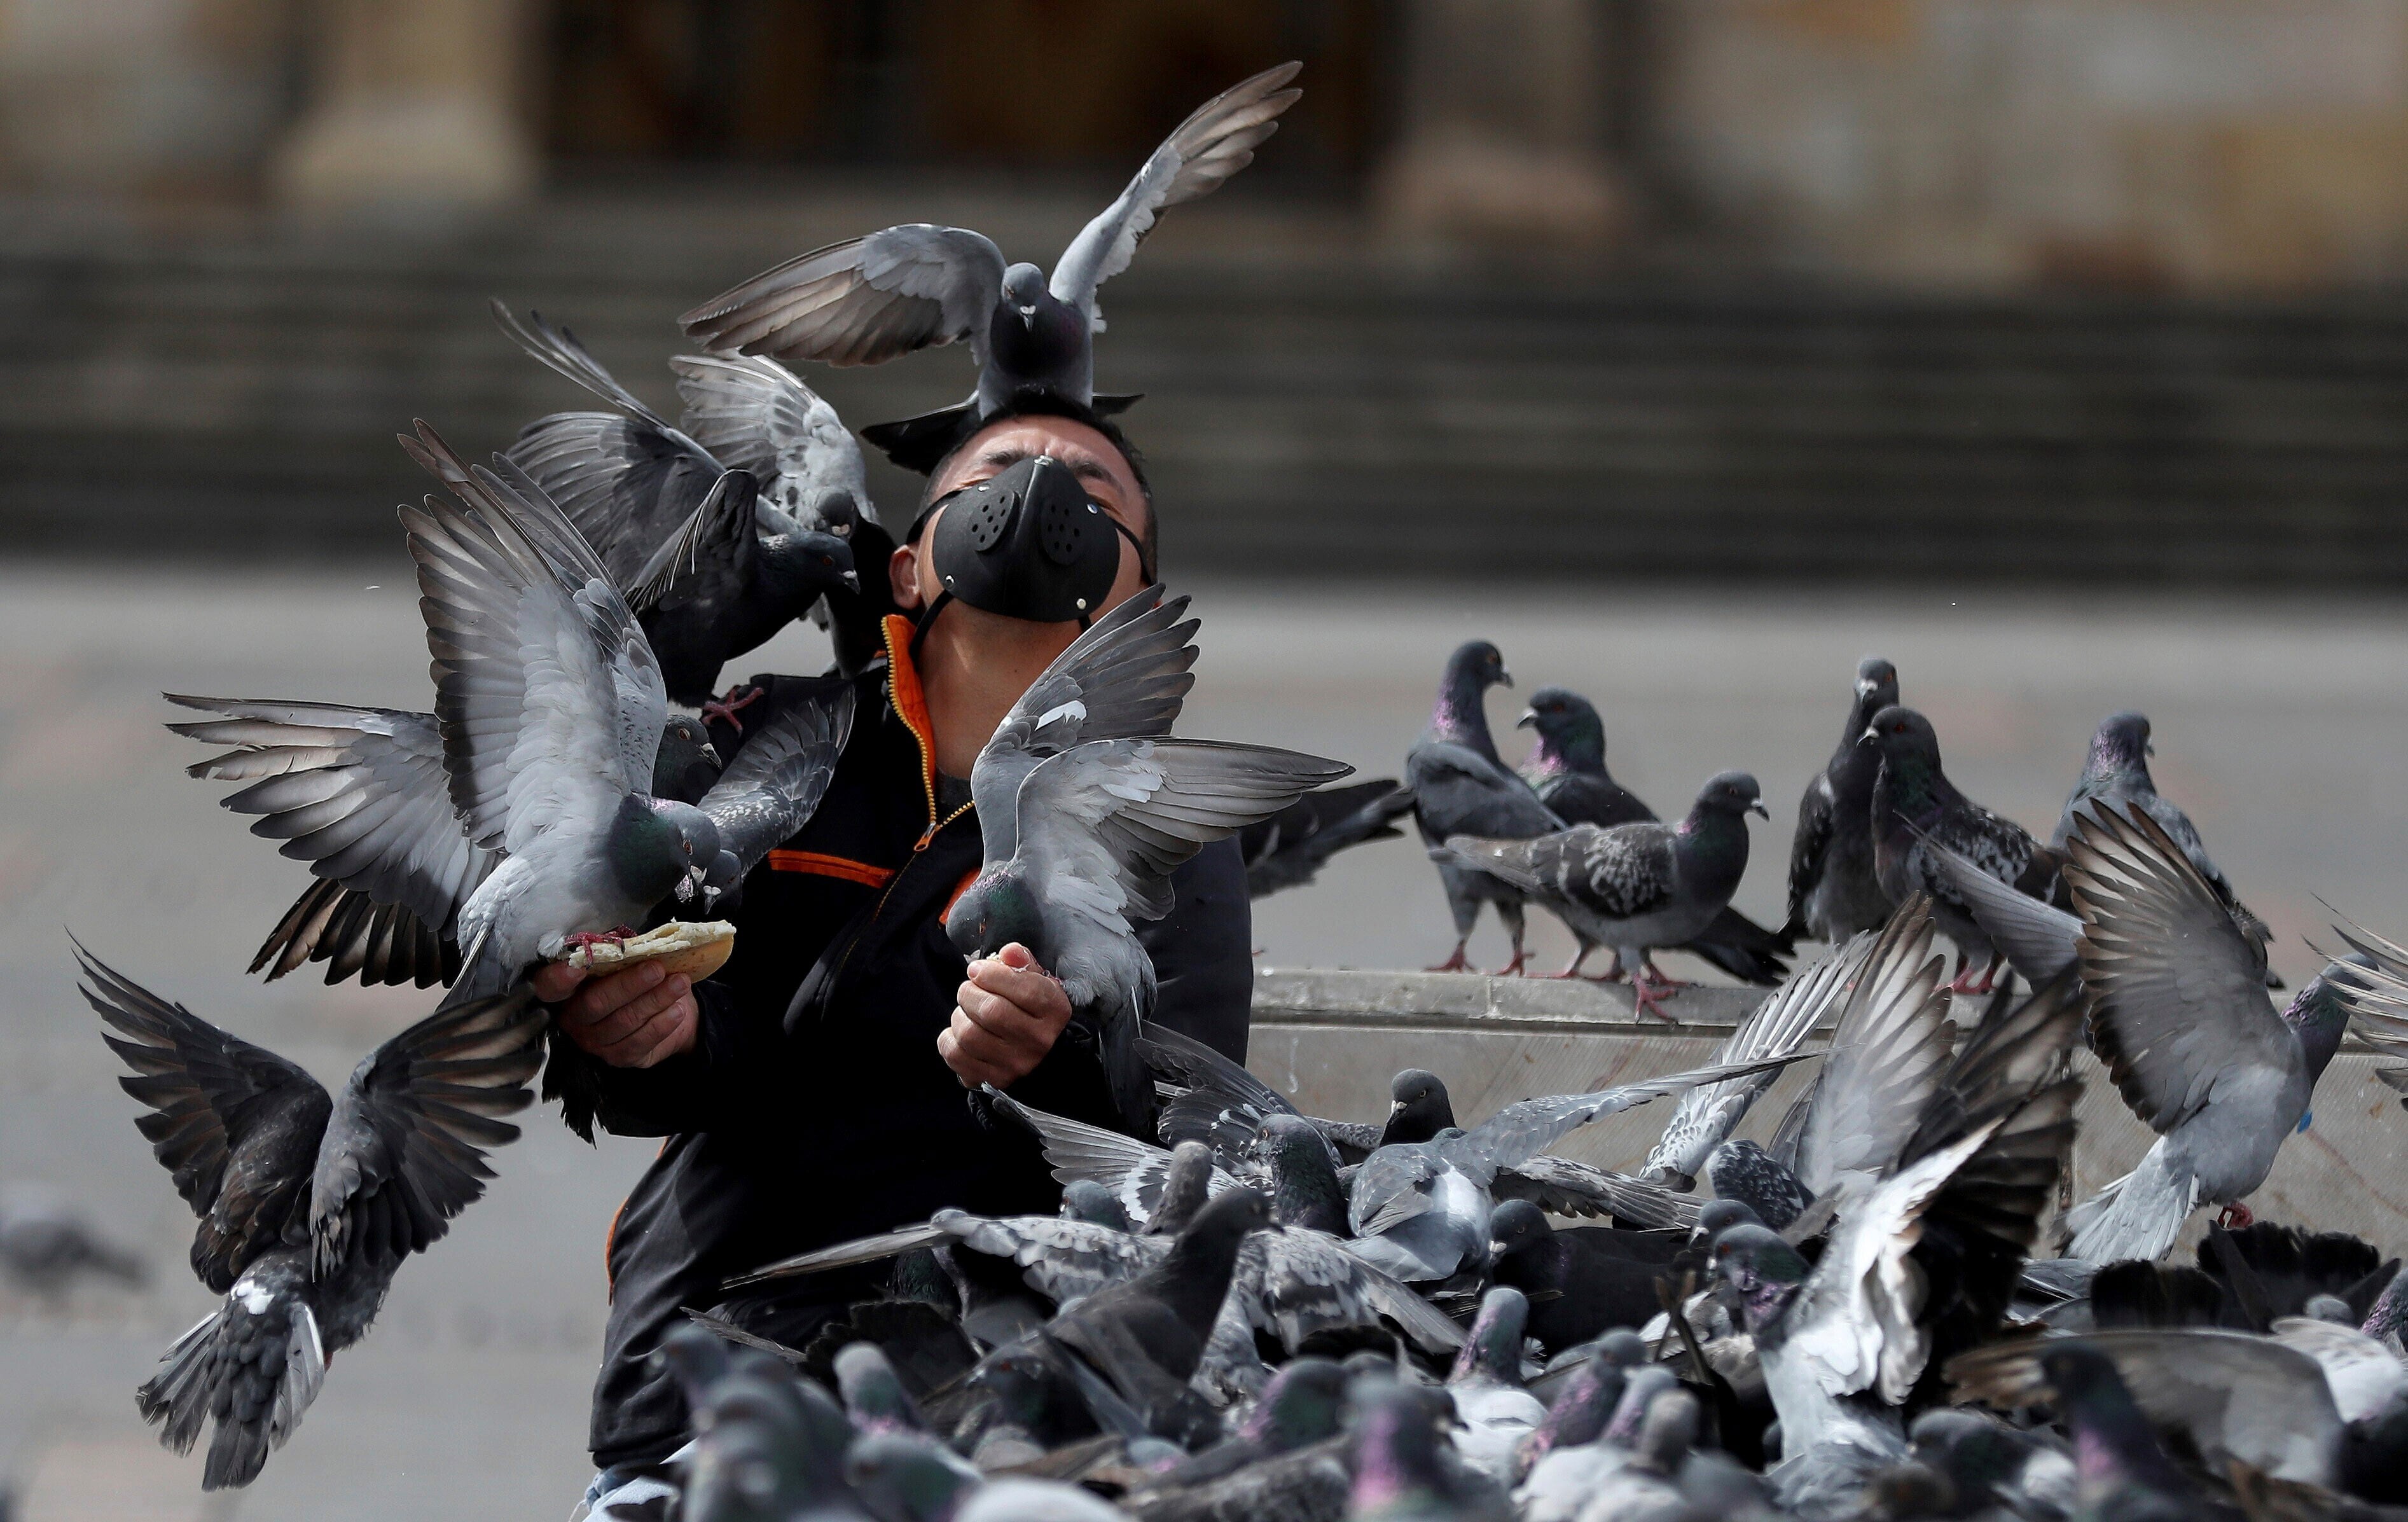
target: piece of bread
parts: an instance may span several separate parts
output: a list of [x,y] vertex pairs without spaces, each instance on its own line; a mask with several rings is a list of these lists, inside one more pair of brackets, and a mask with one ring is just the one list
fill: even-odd
[[731,955],[736,931],[731,922],[671,922],[621,942],[602,941],[576,947],[561,959],[575,968],[604,974],[648,961],[660,961],[666,974],[682,974],[696,982],[716,972]]

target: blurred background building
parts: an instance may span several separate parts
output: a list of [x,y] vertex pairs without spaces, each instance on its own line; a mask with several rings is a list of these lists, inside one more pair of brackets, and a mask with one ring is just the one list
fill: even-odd
[[[1175,212],[1110,294],[1105,381],[1151,395],[1138,418],[1190,565],[1584,573],[2395,580],[2408,569],[2408,7],[2396,0],[0,0],[0,524],[17,548],[194,551],[302,557],[384,541],[409,471],[388,436],[420,413],[479,449],[580,396],[509,349],[483,314],[488,294],[569,322],[640,391],[664,397],[676,312],[780,257],[898,220],[955,220],[1043,262],[1189,108],[1254,67],[1299,56],[1307,95],[1256,165],[1218,197]],[[873,371],[810,373],[856,424],[949,400],[968,383],[967,361],[938,353]]]

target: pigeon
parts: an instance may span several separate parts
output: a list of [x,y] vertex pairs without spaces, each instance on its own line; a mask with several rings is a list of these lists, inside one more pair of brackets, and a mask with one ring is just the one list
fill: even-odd
[[[1569,1491],[1574,1513],[1579,1500],[1584,1498],[1590,1465],[1582,1450],[1591,1448],[1607,1429],[1622,1399],[1627,1375],[1648,1360],[1647,1345],[1636,1333],[1620,1329],[1598,1340],[1553,1393],[1545,1418],[1522,1444],[1516,1456],[1516,1503],[1529,1522],[1537,1522],[1533,1507],[1541,1496]],[[1581,1476],[1572,1486],[1562,1485],[1567,1469]]]
[[511,461],[562,507],[644,623],[674,700],[695,707],[713,701],[723,663],[756,647],[830,595],[863,591],[852,543],[861,524],[874,524],[859,447],[828,405],[774,360],[696,357],[675,361],[689,424],[710,436],[725,456],[652,410],[617,380],[571,333],[533,313],[523,322],[497,300],[490,305],[497,324],[532,357],[610,404],[614,411],[552,414],[527,425],[508,452]]
[[1130,1217],[1120,1199],[1102,1185],[1091,1180],[1076,1179],[1064,1185],[1062,1217],[1125,1232],[1134,1230]]
[[[2350,1029],[2377,1054],[2389,1058],[2408,1056],[2408,949],[2346,921],[2335,930],[2355,951],[2326,968],[2327,975],[2349,1014]],[[2400,1104],[2408,1110],[2408,1065],[2374,1069],[2374,1078],[2404,1095]]]
[[1618,961],[1611,977],[1628,972],[1637,1012],[1670,1020],[1657,1006],[1682,984],[1665,977],[1652,963],[1653,951],[1690,943],[1726,910],[1746,869],[1749,844],[1744,814],[1765,814],[1756,781],[1744,772],[1730,771],[1710,778],[1682,824],[1634,823],[1603,829],[1585,825],[1518,840],[1451,835],[1432,858],[1460,869],[1476,869],[1546,906],[1586,941],[1613,948]]
[[[1563,824],[1524,782],[1504,767],[1497,753],[1482,703],[1487,687],[1512,684],[1498,651],[1491,642],[1474,640],[1456,648],[1446,663],[1429,725],[1406,756],[1405,782],[1413,797],[1413,815],[1426,847],[1440,848],[1453,836],[1470,835],[1486,839],[1519,840],[1561,830]],[[1467,970],[1466,948],[1482,903],[1494,904],[1512,940],[1513,955],[1498,975],[1518,974],[1525,965],[1523,892],[1472,866],[1434,858],[1458,936],[1453,953],[1431,971]]]
[[759,274],[681,316],[684,332],[714,353],[740,352],[845,366],[880,364],[920,349],[968,340],[980,378],[969,399],[937,413],[865,432],[903,467],[925,472],[977,424],[1032,391],[1097,412],[1120,409],[1135,398],[1098,397],[1094,391],[1092,336],[1105,325],[1096,301],[1099,285],[1125,269],[1162,210],[1210,194],[1246,165],[1302,92],[1287,87],[1302,65],[1290,62],[1251,77],[1198,108],[1158,147],[1111,206],[1088,223],[1057,258],[1050,282],[1033,264],[1007,264],[993,241],[972,230],[924,223],[903,224],[812,251]]
[[2002,1508],[2007,1515],[2066,1516],[2075,1505],[2076,1476],[2072,1458],[2065,1446],[2044,1432],[2028,1431],[1981,1413],[1954,1407],[1924,1411],[1910,1424],[1909,1439],[1915,1460],[1948,1481],[1952,1515],[1981,1515],[1983,1507]]
[[1659,1310],[1655,1285],[1665,1265],[1648,1256],[1626,1255],[1615,1240],[1637,1234],[1598,1228],[1551,1228],[1543,1212],[1528,1200],[1500,1200],[1490,1216],[1488,1257],[1494,1282],[1516,1288],[1528,1297],[1527,1334],[1551,1353],[1559,1353],[1616,1328],[1642,1325]]
[[1969,1392],[2003,1392],[2011,1381],[2016,1394],[2014,1406],[2051,1396],[2062,1405],[2065,1424],[2080,1456],[2075,1483],[2075,1515],[2105,1518],[2172,1519],[2213,1515],[2198,1486],[2173,1463],[2119,1372],[2117,1365],[2091,1338],[2051,1343],[2038,1350],[2010,1345],[2017,1356],[2006,1363],[1994,1359],[1987,1350],[1965,1355],[1949,1372]]
[[[1280,811],[1306,791],[1351,772],[1344,764],[1267,747],[1193,739],[1085,737],[1049,755],[1048,722],[1098,728],[1103,697],[1063,699],[1075,715],[1055,708],[1026,713],[1048,696],[1061,660],[1013,708],[974,765],[970,789],[979,803],[984,858],[981,872],[946,913],[952,943],[968,957],[989,957],[1016,941],[1062,984],[1074,1011],[1069,1035],[1097,1051],[1116,1107],[1133,1129],[1149,1127],[1152,1085],[1135,1046],[1140,1028],[1156,994],[1153,963],[1132,929],[1133,921],[1158,919],[1172,908],[1169,873],[1203,846]],[[1142,631],[1152,627],[1141,615],[1118,627]]]
[[1793,1057],[1696,1069],[1584,1094],[1529,1098],[1507,1106],[1469,1131],[1451,1128],[1426,1142],[1384,1144],[1358,1168],[1350,1189],[1349,1224],[1357,1239],[1352,1251],[1394,1277],[1410,1283],[1445,1280],[1460,1270],[1484,1268],[1488,1255],[1492,1190],[1501,1169],[1536,1157],[1570,1132],[1593,1121],[1689,1087],[1786,1065]]
[[64,1304],[77,1279],[87,1276],[110,1281],[128,1287],[140,1287],[148,1277],[142,1257],[105,1239],[62,1197],[45,1188],[16,1186],[0,1195],[0,1271],[13,1285],[55,1306]]
[[1503,1284],[1489,1288],[1445,1384],[1461,1427],[1455,1443],[1466,1463],[1501,1486],[1512,1482],[1515,1456],[1522,1443],[1546,1419],[1546,1407],[1525,1388],[1521,1373],[1523,1340],[1529,1302],[1521,1290]]
[[[2329,967],[2278,1013],[2265,993],[2260,953],[2177,842],[2142,806],[2129,804],[2085,811],[2069,838],[2065,871],[2083,930],[2078,967],[2090,1001],[2089,1039],[2128,1106],[2160,1137],[2139,1166],[2069,1214],[2071,1255],[2093,1263],[2163,1256],[2195,1209],[2210,1204],[2234,1206],[2262,1184],[2284,1140],[2300,1126],[2315,1084],[2344,1035],[2350,1016],[2337,987],[2347,975]],[[2246,1214],[2228,1210],[2226,1225],[2245,1224]]]
[[246,1486],[295,1429],[317,1394],[330,1357],[365,1335],[402,1259],[441,1239],[455,1215],[483,1193],[486,1152],[518,1136],[505,1117],[533,1101],[527,1084],[541,1064],[545,1015],[523,990],[478,1000],[456,1000],[387,1041],[362,1061],[336,1097],[293,1063],[220,1029],[115,972],[78,945],[85,998],[112,1031],[106,1041],[134,1072],[119,1084],[150,1109],[136,1124],[200,1221],[191,1253],[194,1274],[225,1302],[177,1340],[137,1395],[138,1410],[176,1452],[188,1452],[214,1417],[203,1489]]
[[1341,1516],[1351,1481],[1345,1465],[1342,1429],[1347,1375],[1342,1366],[1322,1357],[1295,1358],[1280,1370],[1235,1434],[1160,1475],[1155,1483],[1124,1499],[1124,1506],[1142,1522],[1303,1522]]
[[880,1522],[1125,1522],[1121,1512],[1089,1490],[1054,1481],[1013,1475],[988,1478],[937,1442],[910,1433],[868,1433],[854,1442],[845,1454],[843,1477]]
[[1251,898],[1258,899],[1279,891],[1308,884],[1337,852],[1371,840],[1402,838],[1394,822],[1412,810],[1412,797],[1394,779],[1381,779],[1306,793],[1287,809],[1240,832],[1239,840]]
[[1485,1475],[1452,1460],[1424,1391],[1411,1386],[1391,1384],[1365,1389],[1354,1428],[1350,1470],[1354,1478],[1346,1516],[1358,1522],[1509,1522],[1514,1515],[1506,1493]]
[[816,1385],[794,1378],[777,1358],[738,1350],[729,1369],[692,1393],[696,1434],[676,1515],[692,1522],[776,1522],[807,1515],[816,1522],[871,1522],[844,1477],[843,1459],[854,1429],[831,1397]]
[[[1587,699],[1560,687],[1545,687],[1535,693],[1516,725],[1535,727],[1539,739],[1519,774],[1566,826],[1592,825],[1606,829],[1622,824],[1656,822],[1656,813],[1606,773],[1602,721]],[[1681,947],[1742,981],[1767,986],[1778,984],[1786,970],[1783,960],[1794,938],[1770,931],[1727,905],[1698,939]],[[1595,946],[1583,939],[1572,962],[1555,977],[1574,978]]]
[[[2206,852],[2196,828],[2185,811],[2157,792],[2147,759],[2155,754],[2148,717],[2134,711],[2122,711],[2104,719],[2092,738],[2082,774],[2068,797],[2049,844],[2054,851],[2062,852],[2078,815],[2100,803],[2115,808],[2138,803],[2182,847],[2191,863],[2252,939],[2263,948],[2272,939],[2272,932],[2262,920],[2240,902],[2229,880]],[[2269,975],[2268,987],[2282,988],[2281,979]]]
[[1870,826],[1873,786],[1879,771],[1879,753],[1859,744],[1876,713],[1899,702],[1896,668],[1886,659],[1870,655],[1858,663],[1854,696],[1839,746],[1801,797],[1791,855],[1786,936],[1816,938],[1835,944],[1885,923],[1893,902],[1878,880]]
[[[1916,891],[1930,895],[1941,929],[1960,951],[1959,972],[1952,985],[1957,992],[1989,993],[2000,959],[1989,940],[1929,857],[1934,844],[1954,850],[1995,878],[2036,897],[2043,897],[2056,871],[2057,859],[2020,826],[1963,797],[1944,775],[1935,732],[1926,716],[1894,704],[1876,712],[1860,742],[1874,747],[1882,759],[1872,796],[1872,827],[1875,867],[1882,890],[1894,905]],[[1972,980],[1975,960],[1987,963],[1978,984]]]
[[[1800,969],[1756,1007],[1714,1052],[1712,1061],[1724,1064],[1794,1054],[1823,1021],[1842,997],[1865,948],[1850,945]],[[1710,1155],[1724,1142],[1779,1075],[1770,1070],[1751,1077],[1685,1090],[1679,1098],[1660,1137],[1641,1169],[1641,1177],[1682,1190],[1692,1189]]]
[[[322,874],[287,911],[248,969],[272,981],[310,962],[324,962],[329,985],[357,977],[366,984],[445,983],[459,970],[452,915],[500,857],[467,841],[451,811],[438,725],[434,714],[311,702],[239,700],[169,693],[168,701],[220,717],[165,726],[187,738],[235,749],[186,768],[194,779],[250,783],[221,801],[233,811],[260,815],[252,833],[287,841],[280,850]],[[653,797],[698,804],[722,769],[720,757],[698,719],[673,712],[666,719],[652,766]],[[407,836],[408,858],[392,860],[392,848]],[[458,843],[443,837],[448,823]]]

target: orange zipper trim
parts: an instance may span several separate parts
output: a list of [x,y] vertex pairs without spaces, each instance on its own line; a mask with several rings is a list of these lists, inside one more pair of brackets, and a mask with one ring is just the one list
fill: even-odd
[[853,882],[874,889],[885,887],[896,874],[895,870],[843,857],[799,850],[775,849],[768,854],[767,866],[774,871],[819,875]]

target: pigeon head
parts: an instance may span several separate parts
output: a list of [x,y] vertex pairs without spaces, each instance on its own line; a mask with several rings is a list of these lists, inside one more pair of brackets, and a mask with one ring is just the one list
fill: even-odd
[[1498,647],[1485,640],[1472,640],[1458,647],[1446,662],[1431,720],[1431,732],[1443,739],[1470,743],[1493,759],[1495,752],[1486,724],[1483,697],[1488,687],[1513,685]]
[[1351,1469],[1353,1479],[1348,1517],[1455,1515],[1451,1493],[1455,1486],[1442,1458],[1433,1407],[1423,1388],[1392,1383],[1360,1387],[1360,1409],[1354,1424]]
[[678,1384],[690,1409],[700,1410],[711,1386],[733,1371],[728,1343],[709,1329],[689,1321],[675,1327],[664,1335],[652,1357],[669,1371]]
[[1005,302],[1025,318],[1032,316],[1049,294],[1043,271],[1031,263],[1018,263],[1007,267],[1000,289]]
[[1847,726],[1841,740],[1843,747],[1853,747],[1877,711],[1899,703],[1899,688],[1896,668],[1887,659],[1876,656],[1867,656],[1858,663]]
[[1335,1436],[1340,1431],[1349,1377],[1345,1368],[1330,1358],[1308,1356],[1292,1359],[1275,1373],[1240,1429],[1240,1434],[1272,1454],[1284,1453]]
[[1184,1229],[1209,1199],[1214,1162],[1210,1147],[1202,1142],[1191,1140],[1180,1142],[1171,1151],[1157,1202],[1144,1228],[1149,1235],[1175,1234]]
[[2029,1455],[2030,1442],[2000,1422],[1972,1412],[1943,1407],[1929,1410],[1917,1416],[1909,1431],[1914,1457],[1924,1466],[1943,1478],[1955,1494],[1974,1504],[2014,1485]]
[[630,795],[623,800],[606,839],[605,853],[616,884],[630,899],[648,909],[673,896],[681,904],[695,902],[722,849],[715,823],[697,808],[676,800]]
[[1271,1217],[1278,1224],[1346,1235],[1347,1206],[1327,1142],[1311,1123],[1298,1115],[1275,1114],[1265,1121],[1256,1142],[1257,1153],[1269,1167],[1271,1177]]
[[1650,1408],[1659,1397],[1679,1387],[1679,1378],[1661,1366],[1648,1366],[1628,1370],[1623,1392],[1601,1435],[1612,1445],[1627,1448],[1636,1444]]
[[1880,753],[1885,760],[1926,759],[1936,768],[1940,759],[1936,732],[1928,718],[1917,711],[1894,703],[1875,712],[1859,739]]
[[854,1426],[868,1433],[924,1430],[925,1423],[882,1347],[872,1342],[861,1341],[847,1344],[836,1355],[833,1367],[843,1405]]
[[1742,1224],[1724,1229],[1714,1240],[1709,1251],[1710,1267],[1717,1282],[1738,1304],[1747,1330],[1759,1336],[1777,1322],[1810,1272],[1809,1266],[1796,1249],[1773,1231],[1762,1226]]
[[1602,1433],[1623,1398],[1628,1365],[1608,1357],[1600,1350],[1596,1356],[1575,1366],[1556,1393],[1545,1417],[1529,1437],[1519,1458],[1523,1477],[1550,1451],[1589,1443]]
[[1693,816],[1703,814],[1737,817],[1752,812],[1769,819],[1769,813],[1761,800],[1760,785],[1750,773],[1733,770],[1720,773],[1709,780],[1698,796],[1693,808]]
[[913,1522],[935,1522],[951,1516],[981,1484],[979,1474],[930,1439],[904,1432],[880,1432],[864,1436],[850,1447],[844,1464],[845,1478],[875,1517],[909,1518]]
[[1741,1200],[1716,1198],[1700,1207],[1697,1224],[1691,1234],[1691,1241],[1710,1243],[1726,1229],[1742,1224],[1759,1226],[1764,1224],[1755,1210]]
[[1065,1217],[1125,1232],[1131,1229],[1129,1218],[1121,1201],[1106,1185],[1090,1179],[1078,1179],[1065,1185],[1060,1213]]
[[787,487],[789,504],[809,526],[850,543],[863,518],[860,503],[853,492],[840,488],[825,491],[806,505],[800,500],[803,495],[798,485]]
[[2346,1299],[2333,1294],[2319,1294],[2307,1299],[2300,1314],[2311,1319],[2346,1327],[2356,1328],[2359,1322]]
[[723,762],[701,720],[686,714],[671,714],[666,721],[657,749],[650,791],[653,797],[691,804],[698,803],[721,772]]
[[2117,1493],[2134,1487],[2178,1496],[2188,1494],[2190,1486],[2167,1455],[2149,1422],[2138,1407],[2111,1358],[2095,1347],[2071,1339],[2043,1347],[2038,1359],[2042,1375],[2057,1395],[2074,1447],[2077,1498],[2086,1515]]
[[971,960],[995,955],[1006,945],[1016,942],[1027,948],[1041,964],[1047,961],[1043,917],[1038,899],[1016,864],[1008,863],[982,875],[956,901],[946,915],[946,934],[955,948]]
[[1486,1293],[1449,1376],[1450,1382],[1481,1377],[1518,1386],[1521,1382],[1521,1360],[1529,1303],[1524,1292],[1509,1285],[1493,1285]]
[[2147,776],[2147,758],[2154,754],[2150,722],[2143,713],[2128,711],[2113,714],[2100,725],[2091,740],[2084,775],[2086,779],[2098,779],[2130,773]]
[[759,541],[759,574],[780,600],[798,610],[826,593],[838,591],[858,592],[860,584],[852,548],[847,539],[827,532],[805,530],[768,535]]
[[1489,1218],[1490,1258],[1493,1265],[1526,1248],[1547,1240],[1553,1234],[1542,1211],[1530,1200],[1511,1199],[1497,1204]]
[[2311,1084],[2319,1077],[2335,1054],[2349,1026],[2350,1011],[2344,989],[2354,985],[2355,970],[2374,969],[2373,959],[2363,953],[2352,953],[2329,964],[2319,975],[2312,979],[2300,989],[2281,1016],[2298,1037]]
[[1589,700],[1562,687],[1549,686],[1537,690],[1516,725],[1535,730],[1538,741],[1527,761],[1528,769],[1548,775],[1566,773],[1599,774],[1604,771],[1606,745],[1601,718]]
[[1383,1145],[1426,1141],[1455,1124],[1446,1085],[1432,1072],[1412,1068],[1396,1073],[1391,1085],[1391,1105],[1381,1140]]
[[1701,1410],[1696,1396],[1677,1386],[1655,1394],[1641,1421],[1634,1444],[1633,1465],[1667,1476],[1677,1473],[1699,1435]]

